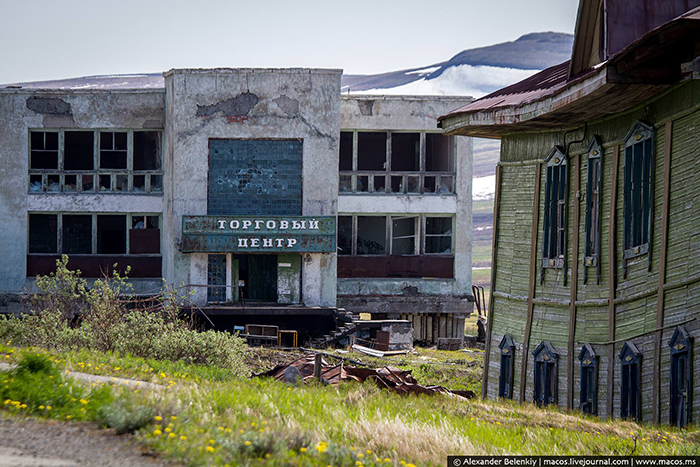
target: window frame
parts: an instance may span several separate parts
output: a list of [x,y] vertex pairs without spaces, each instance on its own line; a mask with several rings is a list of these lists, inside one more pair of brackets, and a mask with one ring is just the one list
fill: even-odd
[[[340,170],[340,159],[339,163],[339,194],[344,195],[350,194],[373,195],[383,194],[390,195],[457,195],[456,185],[457,145],[454,136],[431,131],[419,130],[360,130],[343,129],[340,133],[352,133],[352,170]],[[359,170],[358,165],[358,141],[360,133],[385,133],[387,138],[385,143],[386,153],[383,170]],[[392,138],[393,134],[419,134],[419,169],[414,171],[398,171],[392,170]],[[452,139],[448,145],[453,154],[451,158],[452,170],[444,171],[431,171],[426,169],[427,147],[426,149],[427,134],[439,135]],[[434,179],[434,186],[433,191],[426,190],[426,179]],[[394,180],[400,178],[399,189],[394,191],[392,187]],[[376,179],[384,178],[384,185],[376,189]],[[358,183],[362,183],[363,187],[359,189]]]
[[[691,422],[692,414],[693,395],[692,366],[692,338],[687,331],[684,326],[678,326],[668,343],[670,350],[671,365],[669,383],[670,388],[669,413],[669,424],[682,428],[686,426]],[[679,411],[679,402],[683,403],[684,410]],[[679,375],[682,366],[683,373]],[[681,393],[685,391],[685,396]],[[684,391],[680,387],[682,385]]]
[[[604,158],[603,153],[602,141],[599,135],[594,135],[591,140],[587,149],[587,180],[586,203],[585,246],[583,283],[587,283],[588,273],[588,267],[596,267],[596,283],[600,284],[602,275],[600,262],[601,252],[601,211],[602,171]],[[593,166],[597,166],[597,172],[592,170]]]
[[568,157],[563,147],[557,145],[550,152],[545,161],[546,165],[545,176],[545,193],[543,229],[541,283],[544,279],[544,270],[548,268],[555,269],[566,269],[567,265],[568,199]]
[[551,404],[556,406],[558,403],[558,359],[559,355],[549,341],[542,341],[532,353],[534,357],[534,375],[533,402],[540,407],[546,406]]
[[635,421],[641,421],[642,417],[641,408],[641,369],[642,353],[633,342],[627,340],[624,344],[618,357],[621,363],[620,384],[621,391],[620,402],[620,417],[624,419],[628,419],[632,417]]
[[585,343],[582,347],[578,357],[580,364],[581,375],[580,380],[580,398],[579,409],[581,412],[593,415],[597,415],[598,372],[598,363],[599,357],[589,343]]
[[[625,275],[628,260],[650,253],[653,236],[654,197],[655,140],[653,127],[641,121],[636,121],[623,140],[625,152],[624,184],[624,200],[623,213],[624,221],[623,240],[625,267]],[[638,147],[641,152],[641,162],[635,152]],[[650,254],[648,267],[651,268],[651,256]],[[635,195],[639,192],[639,198]]]
[[[57,193],[78,194],[84,193],[95,194],[112,194],[163,195],[164,184],[162,129],[93,128],[89,129],[72,128],[62,129],[40,128],[29,128],[27,141],[28,173],[27,177],[29,194],[53,194]],[[93,134],[93,168],[89,170],[65,170],[65,136],[66,132],[84,132]],[[32,133],[54,133],[58,135],[57,169],[32,169]],[[160,168],[152,170],[134,170],[134,133],[158,133],[159,149],[158,159]],[[101,133],[126,133],[127,140],[126,169],[101,168],[102,151],[108,151],[101,149]],[[141,183],[134,182],[143,177],[143,190],[139,190]],[[109,181],[102,186],[101,181]]]
[[515,344],[512,338],[509,334],[505,334],[499,344],[500,354],[501,357],[500,362],[499,387],[498,397],[505,399],[513,399],[514,371],[514,364]]

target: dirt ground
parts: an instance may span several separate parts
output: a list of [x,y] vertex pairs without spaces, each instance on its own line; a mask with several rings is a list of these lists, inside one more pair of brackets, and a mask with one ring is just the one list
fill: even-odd
[[74,423],[56,421],[14,417],[4,414],[0,414],[0,467],[52,467],[85,466],[118,467],[124,466],[135,467],[173,467],[179,464],[170,463],[156,457],[144,450],[129,435],[119,436],[107,430],[101,430],[93,423]]

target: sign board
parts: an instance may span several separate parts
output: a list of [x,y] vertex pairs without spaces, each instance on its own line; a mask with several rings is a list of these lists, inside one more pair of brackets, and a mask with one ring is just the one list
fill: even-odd
[[187,253],[201,252],[212,253],[332,253],[336,251],[336,220],[335,216],[295,217],[231,216],[183,216],[181,251]]

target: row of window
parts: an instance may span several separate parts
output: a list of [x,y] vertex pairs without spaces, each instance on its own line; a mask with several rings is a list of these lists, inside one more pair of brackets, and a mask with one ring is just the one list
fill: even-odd
[[[690,422],[692,385],[690,362],[691,339],[684,326],[678,326],[668,343],[671,353],[669,423],[680,427],[685,426]],[[618,356],[621,364],[621,384],[620,417],[641,420],[641,370],[642,352],[632,341],[627,341]],[[533,401],[538,405],[543,406],[557,403],[557,375],[559,355],[549,341],[543,341],[532,353],[534,357],[534,392]],[[598,356],[590,344],[584,344],[578,356],[581,370],[579,408],[582,412],[597,415]],[[512,399],[513,393],[515,344],[511,336],[506,333],[499,345],[501,357],[498,397]]]
[[434,254],[451,255],[453,250],[452,217],[443,217],[419,215],[404,216],[381,215],[377,216],[353,215],[338,215],[338,232],[337,243],[339,255],[407,255]]
[[455,192],[455,156],[454,137],[436,133],[410,132],[342,131],[340,138],[339,164],[341,193],[408,194],[451,194]]
[[[627,259],[648,253],[652,222],[653,194],[653,162],[654,158],[653,127],[637,121],[624,138],[625,157],[624,168],[624,258]],[[562,146],[555,146],[545,160],[546,166],[544,220],[542,263],[543,268],[564,268],[567,248],[568,165],[566,152]],[[585,253],[584,262],[585,266],[599,266],[601,227],[600,211],[603,152],[601,138],[595,134],[591,139],[587,151],[588,175],[586,193]]]
[[119,254],[160,254],[160,214],[94,214],[72,213],[29,213],[28,254],[58,254],[79,255],[102,254],[108,255]]
[[126,130],[116,131],[90,130],[31,130],[29,140],[29,192],[119,192],[162,193],[161,140],[161,131]]

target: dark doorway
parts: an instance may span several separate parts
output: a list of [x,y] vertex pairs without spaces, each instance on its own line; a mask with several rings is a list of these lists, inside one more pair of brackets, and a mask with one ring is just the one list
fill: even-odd
[[277,303],[278,298],[277,291],[277,281],[278,277],[277,264],[277,255],[234,255],[234,260],[239,260],[239,280],[243,281],[243,285],[240,289],[242,301],[247,302],[253,301],[260,302]]

